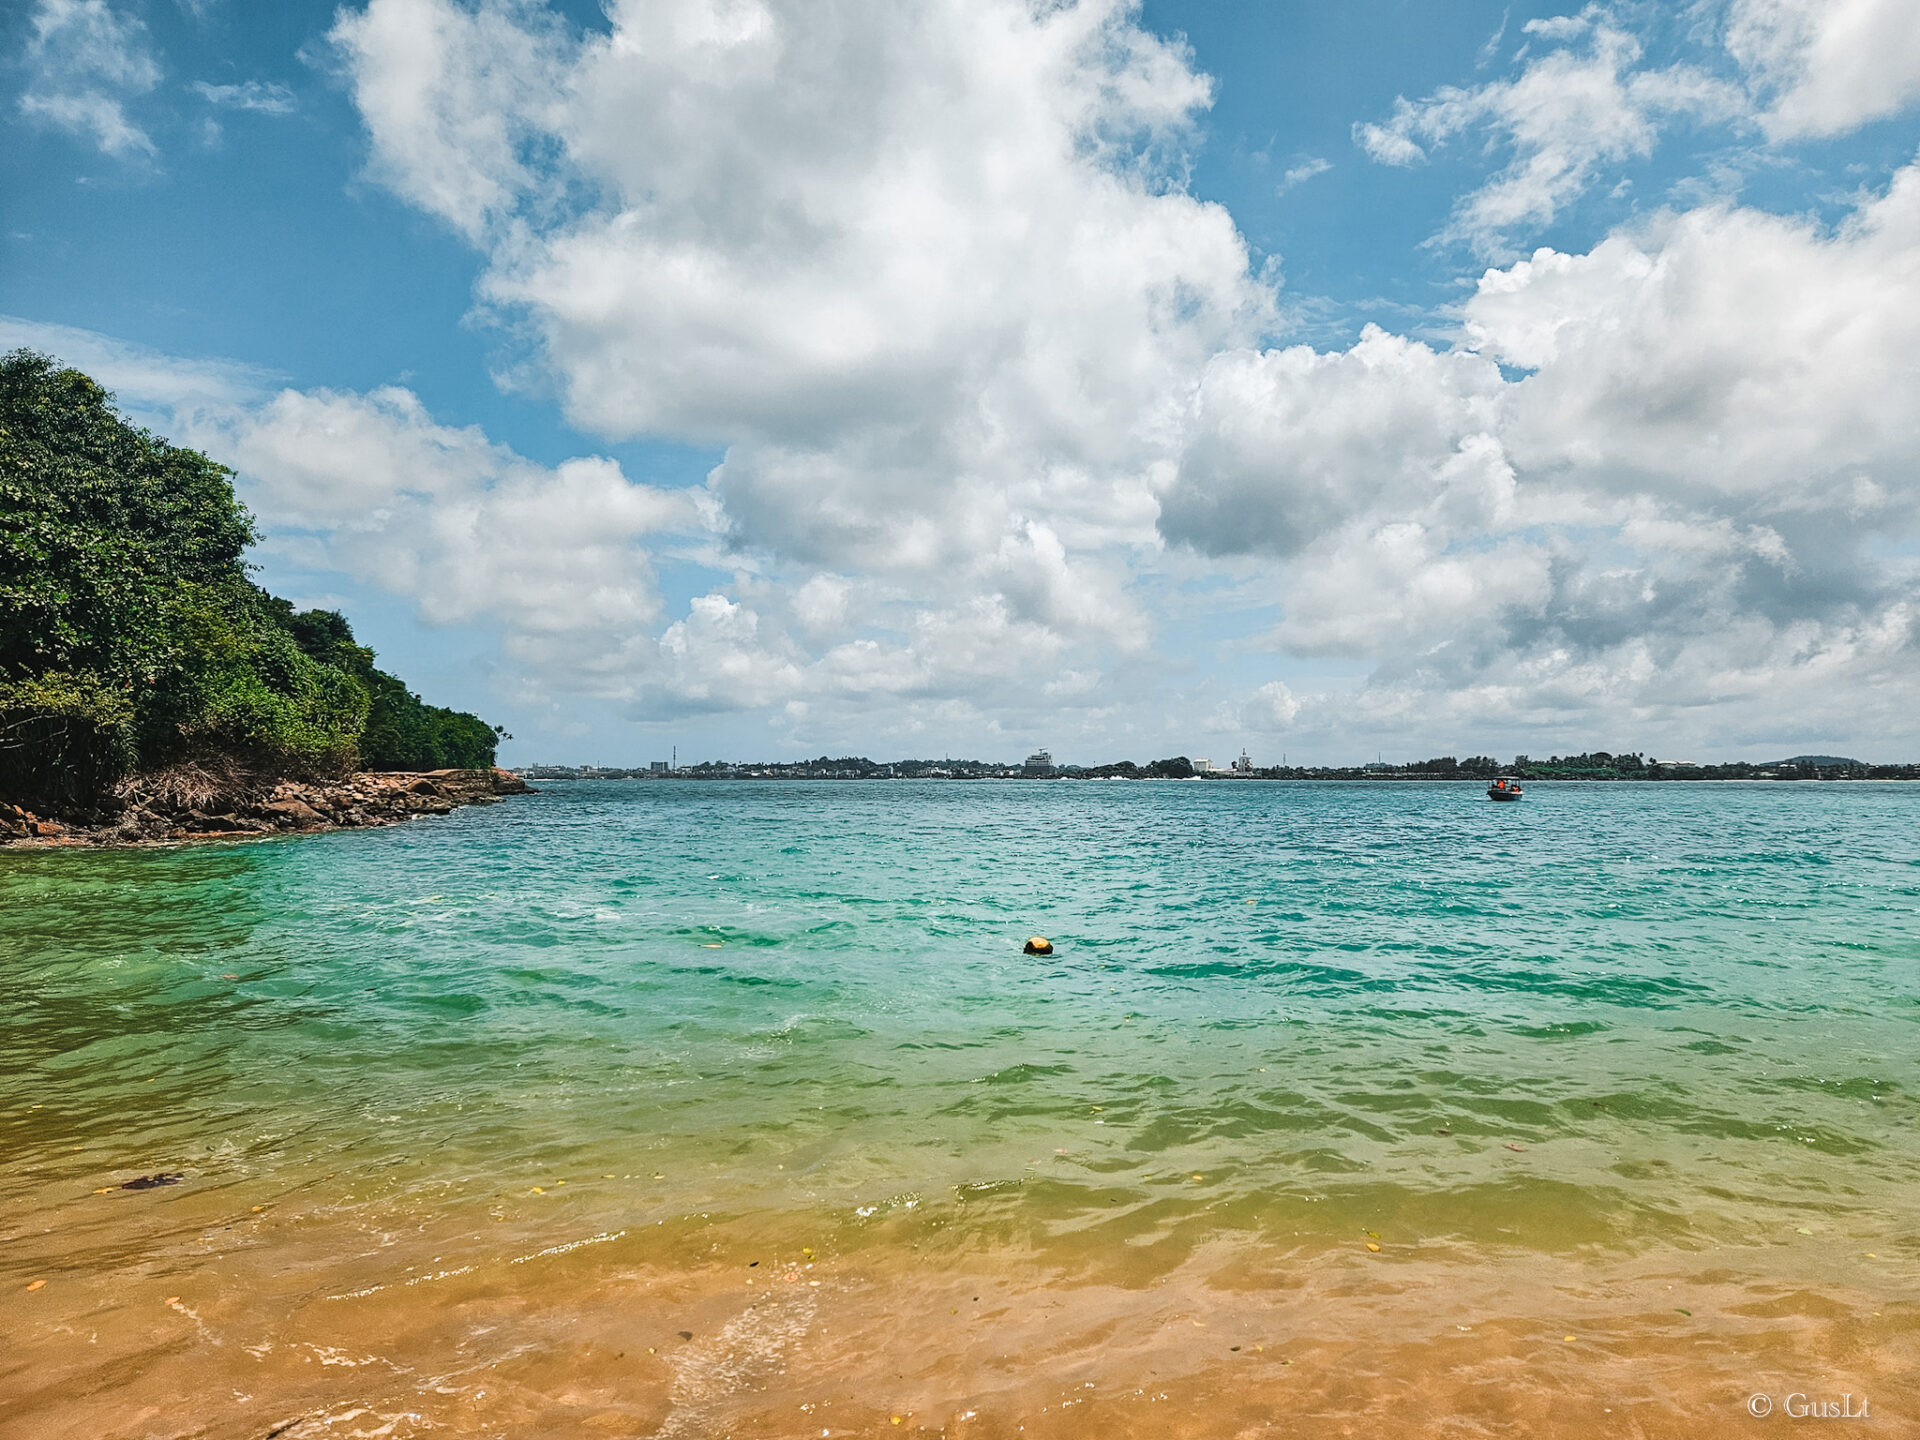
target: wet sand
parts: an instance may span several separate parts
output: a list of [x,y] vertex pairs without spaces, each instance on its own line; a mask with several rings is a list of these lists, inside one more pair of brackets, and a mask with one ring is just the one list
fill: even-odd
[[[1913,1434],[1920,1419],[1920,1291],[1911,1253],[1859,1252],[1855,1237],[1787,1232],[1768,1244],[1549,1254],[1392,1234],[1185,1237],[1174,1231],[1023,1238],[1018,1207],[947,1203],[859,1222],[803,1213],[660,1216],[616,1203],[618,1182],[522,1203],[374,1215],[319,1180],[258,1210],[227,1186],[88,1196],[48,1207],[40,1233],[10,1216],[0,1436],[30,1440],[124,1437],[514,1436],[787,1437],[905,1433],[961,1437],[1470,1436],[1682,1436],[1763,1434],[1786,1422],[1790,1395],[1861,1411],[1874,1434]],[[1776,1407],[1764,1420],[1746,1409],[1756,1393]]]

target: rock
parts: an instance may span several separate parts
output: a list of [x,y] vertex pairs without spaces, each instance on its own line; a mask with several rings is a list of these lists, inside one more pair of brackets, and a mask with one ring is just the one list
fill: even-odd
[[327,824],[326,818],[302,799],[291,797],[270,802],[260,808],[271,818],[295,828],[307,828]]
[[260,835],[279,831],[388,826],[421,815],[444,815],[461,806],[497,803],[501,795],[530,793],[530,788],[513,772],[490,768],[428,772],[363,772],[334,779],[283,780],[195,808],[167,803],[136,784],[128,790],[127,808],[68,815],[63,821],[43,820],[16,805],[0,801],[0,842],[11,840],[123,845],[206,837]]
[[123,1190],[143,1190],[179,1184],[185,1178],[182,1172],[161,1172],[149,1175],[140,1176],[122,1183],[119,1188]]

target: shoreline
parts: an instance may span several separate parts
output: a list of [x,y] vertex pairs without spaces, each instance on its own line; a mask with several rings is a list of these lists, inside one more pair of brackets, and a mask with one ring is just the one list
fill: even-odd
[[22,806],[0,802],[0,848],[23,849],[83,848],[129,848],[175,844],[195,840],[259,838],[276,835],[390,826],[424,815],[444,815],[462,806],[497,803],[505,795],[532,793],[532,788],[515,773],[497,767],[472,770],[447,769],[428,772],[359,772],[336,780],[278,781],[251,794],[221,797],[198,804],[172,804],[152,799],[123,801],[120,811],[83,820],[42,816]]
[[[1485,778],[1432,775],[1265,775],[1235,776],[1222,773],[1178,777],[1062,775],[1050,776],[986,775],[887,775],[682,773],[666,775],[586,774],[539,773],[526,777],[544,782],[648,784],[702,782],[775,783],[812,782],[857,783],[1023,783],[1230,784],[1428,784],[1485,787]],[[1680,776],[1653,778],[1576,776],[1522,777],[1523,785],[1652,785],[1904,784],[1920,782],[1920,775],[1888,776],[1771,777],[1761,776],[1722,777]]]

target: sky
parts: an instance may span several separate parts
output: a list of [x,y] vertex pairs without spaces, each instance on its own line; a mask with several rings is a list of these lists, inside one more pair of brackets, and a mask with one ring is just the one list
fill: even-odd
[[1920,40],[1908,0],[1732,0],[1575,6],[1444,0],[1079,0],[277,0],[21,0],[0,10],[0,347],[31,346],[93,373],[139,423],[228,464],[260,527],[259,580],[299,604],[341,609],[386,665],[428,697],[507,726],[502,761],[609,764],[840,755],[1014,758],[1043,745],[1062,763],[1250,753],[1259,764],[1635,750],[1666,759],[1920,756]]

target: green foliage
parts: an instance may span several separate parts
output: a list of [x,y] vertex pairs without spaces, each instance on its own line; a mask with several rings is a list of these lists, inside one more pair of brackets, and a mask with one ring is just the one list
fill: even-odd
[[471,714],[426,704],[395,677],[374,667],[375,652],[356,643],[348,620],[336,612],[316,610],[296,613],[278,600],[279,622],[308,657],[356,677],[371,700],[360,740],[360,762],[368,768],[386,770],[430,770],[444,768],[482,768],[493,764],[498,742],[506,733]]
[[490,765],[499,734],[476,717],[425,705],[374,663],[338,614],[294,611],[250,581],[242,556],[256,534],[223,466],[126,423],[94,380],[31,351],[0,355],[0,794],[56,808],[85,804],[130,770],[213,756],[280,773],[327,772],[367,763],[391,769]]
[[370,667],[360,674],[371,695],[371,711],[362,740],[362,761],[368,768],[394,770],[429,770],[443,768],[477,768],[491,765],[501,732],[472,715],[426,704],[393,676]]
[[17,796],[56,809],[85,803],[107,787],[130,766],[134,757],[131,736],[132,703],[125,692],[101,683],[97,676],[50,671],[26,679],[0,681],[0,796]]
[[1523,754],[1515,758],[1510,772],[1523,778],[1609,780],[1628,778],[1637,779],[1645,777],[1647,766],[1642,756],[1636,753],[1617,755],[1603,751],[1566,756],[1554,756],[1545,761],[1536,761]]

